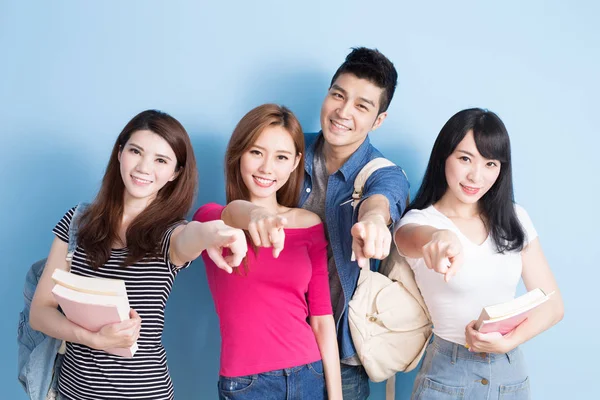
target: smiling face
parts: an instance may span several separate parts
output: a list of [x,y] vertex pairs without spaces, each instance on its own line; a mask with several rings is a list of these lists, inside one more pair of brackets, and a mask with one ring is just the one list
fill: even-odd
[[452,154],[446,159],[445,166],[445,172],[448,188],[443,197],[450,200],[468,204],[476,204],[492,187],[497,180],[501,169],[501,165],[500,161],[485,158],[479,153],[473,136],[473,132],[469,131],[458,145]]
[[344,73],[337,78],[330,88],[322,105],[320,120],[323,133],[326,143],[336,150],[351,154],[363,143],[369,132],[378,128],[387,116],[387,112],[379,113],[380,101],[384,89],[379,87],[365,79],[361,79],[350,73]]
[[264,129],[253,144],[243,154],[240,160],[240,171],[243,182],[247,188],[252,202],[260,202],[266,200],[272,200],[276,198],[276,193],[288,180],[291,174],[298,165],[300,158],[290,134],[281,126],[274,125]]
[[149,130],[138,130],[132,134],[119,153],[120,172],[125,186],[124,196],[126,202],[133,199],[146,200],[148,204],[154,199],[159,191],[169,182],[174,180],[177,176],[177,160],[174,152],[166,140]]

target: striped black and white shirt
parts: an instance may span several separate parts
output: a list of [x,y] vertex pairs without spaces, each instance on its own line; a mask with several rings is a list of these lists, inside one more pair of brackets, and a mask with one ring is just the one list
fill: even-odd
[[[117,356],[79,344],[68,342],[64,359],[59,378],[59,392],[70,399],[85,400],[112,399],[169,400],[174,398],[173,386],[168,370],[166,353],[161,341],[164,325],[164,312],[174,279],[181,268],[187,267],[189,263],[181,267],[176,266],[169,261],[168,255],[171,234],[177,225],[173,225],[165,233],[161,242],[162,258],[145,257],[133,265],[122,267],[128,252],[126,248],[112,250],[109,260],[98,269],[94,269],[87,263],[85,251],[80,247],[75,251],[71,265],[71,272],[80,276],[123,279],[126,285],[130,306],[137,311],[142,320],[138,349],[133,358],[125,358]],[[63,241],[68,242],[69,224],[76,208],[71,208],[54,228],[53,233]]]

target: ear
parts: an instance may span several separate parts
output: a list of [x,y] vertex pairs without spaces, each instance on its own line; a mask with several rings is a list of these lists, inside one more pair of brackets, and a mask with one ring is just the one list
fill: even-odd
[[118,157],[119,164],[121,161],[121,159],[123,148],[122,146],[119,146]]
[[172,176],[169,180],[171,182],[175,180],[179,175],[182,169],[182,168],[177,169],[179,170],[174,171],[173,175]]
[[298,167],[300,159],[302,155],[302,153],[297,153],[296,157],[295,158],[294,166],[292,170],[293,172]]
[[386,118],[387,116],[387,112],[383,112],[379,114],[376,119],[371,130],[372,131],[373,131],[380,127],[383,122]]

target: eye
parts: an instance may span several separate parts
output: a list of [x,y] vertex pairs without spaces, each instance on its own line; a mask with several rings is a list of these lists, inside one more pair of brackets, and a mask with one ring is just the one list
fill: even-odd
[[470,158],[467,156],[460,156],[459,159],[464,162],[470,162]]
[[334,92],[330,95],[333,97],[339,99],[343,99],[343,97],[340,93],[336,92]]
[[166,160],[162,158],[158,158],[156,161],[163,164],[167,164],[168,163],[167,160]]
[[497,167],[498,165],[498,163],[494,161],[489,161],[486,165],[489,167]]
[[137,154],[135,155],[141,154],[139,150],[135,148],[134,149],[133,147],[129,149],[129,152],[133,154]]
[[368,107],[363,104],[359,104],[357,107],[360,109],[364,111],[368,111]]
[[249,151],[250,154],[260,156],[261,154],[262,153],[258,150],[254,149]]
[[279,155],[278,157],[277,155],[278,160],[286,160],[290,159],[288,157],[283,155]]

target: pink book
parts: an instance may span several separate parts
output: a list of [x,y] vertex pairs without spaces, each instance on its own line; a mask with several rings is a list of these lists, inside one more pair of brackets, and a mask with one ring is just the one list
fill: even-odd
[[475,329],[482,333],[498,332],[504,335],[510,332],[526,320],[530,312],[548,300],[553,293],[546,295],[541,289],[536,288],[510,301],[486,307],[482,311],[478,320],[475,325]]
[[[130,309],[124,283],[122,283],[122,289],[117,286],[119,294],[114,293],[108,294],[102,294],[102,285],[97,285],[92,294],[88,287],[94,282],[88,281],[96,279],[82,277],[72,278],[73,274],[62,271],[55,277],[53,274],[53,279],[57,282],[52,291],[64,314],[70,321],[92,332],[97,332],[105,325],[119,322],[129,319],[129,313]],[[133,357],[138,348],[137,342],[129,348],[117,348],[105,350],[109,353],[124,357]],[[109,282],[111,286],[114,290],[114,282]],[[78,286],[82,291],[73,290]],[[72,276],[64,275],[65,273]]]

